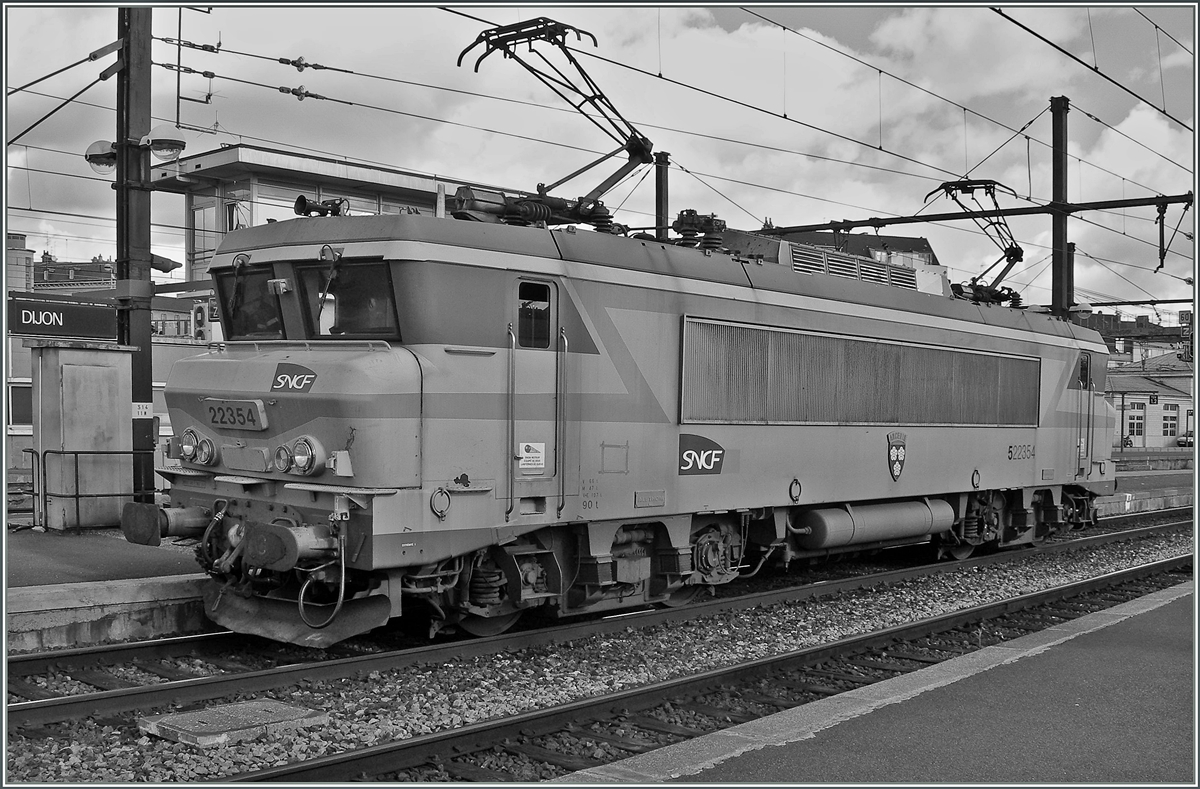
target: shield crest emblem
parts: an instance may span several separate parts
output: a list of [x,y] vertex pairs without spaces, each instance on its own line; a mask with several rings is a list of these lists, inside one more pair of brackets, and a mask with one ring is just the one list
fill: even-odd
[[894,481],[898,481],[904,467],[907,453],[906,446],[906,434],[899,432],[894,432],[887,435],[888,442],[887,457],[889,471]]

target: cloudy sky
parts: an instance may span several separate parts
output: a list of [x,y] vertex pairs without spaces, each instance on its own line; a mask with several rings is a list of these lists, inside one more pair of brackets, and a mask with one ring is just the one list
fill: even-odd
[[[218,46],[219,53],[183,48],[182,65],[214,76],[181,76],[159,66],[153,68],[154,122],[181,122],[218,133],[185,130],[189,155],[240,141],[525,190],[561,179],[617,145],[512,60],[494,54],[473,71],[477,48],[457,67],[457,56],[486,28],[546,16],[595,35],[569,43],[583,67],[621,114],[672,158],[671,211],[690,207],[744,229],[958,210],[946,196],[924,197],[944,182],[966,177],[999,181],[1017,194],[999,194],[1002,208],[1044,204],[1051,199],[1050,97],[1069,98],[1069,201],[1084,202],[1181,194],[1194,190],[1195,6],[1139,6],[988,7],[606,6],[337,7],[303,6],[154,8],[154,36]],[[29,247],[71,261],[115,254],[111,179],[95,175],[80,156],[93,140],[112,138],[115,127],[115,80],[92,87],[7,148],[7,231],[27,234]],[[1081,298],[1093,301],[1193,298],[1195,212],[1172,204],[1166,214],[1169,251],[1159,272],[1154,207],[1075,215],[1068,236],[1077,246],[1076,284]],[[117,38],[114,7],[5,6],[5,79],[9,92],[79,60]],[[1000,249],[970,221],[885,227],[883,234],[925,236],[957,282],[977,275],[1000,258]],[[115,59],[112,55],[74,67],[7,98],[5,138],[10,141],[93,80]],[[1049,302],[1051,222],[1047,215],[1008,220],[1026,259],[1007,279],[1030,303]],[[653,224],[654,178],[639,172],[604,197],[618,222],[635,227]],[[153,252],[183,260],[182,197],[155,195]],[[553,192],[577,198],[617,168],[613,159]],[[154,63],[176,64],[177,47],[155,40]],[[276,60],[299,58],[328,68],[301,72]],[[299,100],[278,88],[300,88],[327,98]],[[539,46],[556,65],[569,70],[560,52]],[[1159,308],[1168,323],[1181,305]]]

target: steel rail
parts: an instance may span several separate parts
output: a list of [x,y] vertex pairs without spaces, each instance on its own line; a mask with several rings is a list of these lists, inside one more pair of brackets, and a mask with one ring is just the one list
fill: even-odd
[[220,631],[144,641],[102,645],[14,655],[7,656],[8,677],[21,677],[52,670],[60,670],[150,659],[187,656],[195,654],[200,650],[210,651],[227,647],[232,648],[244,644],[244,636],[228,631]]
[[888,645],[897,640],[914,639],[1161,572],[1193,563],[1191,553],[993,603],[980,605],[913,623],[908,623],[818,646],[636,688],[601,697],[594,697],[510,717],[485,721],[460,728],[286,765],[222,778],[230,782],[280,782],[345,781],[347,776],[378,775],[429,762],[434,754],[445,761],[516,730],[564,726],[576,720],[609,717],[660,703],[664,698],[701,693],[723,683],[797,664],[815,663],[849,652]]
[[[405,667],[420,663],[436,663],[614,633],[632,627],[643,628],[727,612],[831,595],[974,567],[1005,563],[1035,556],[1089,548],[1114,542],[1152,537],[1191,524],[1183,521],[1039,546],[1038,551],[1010,551],[954,562],[944,562],[831,581],[820,581],[794,588],[713,600],[677,608],[656,609],[611,615],[601,619],[553,625],[535,630],[419,647],[401,652],[392,651],[314,662],[299,662],[233,675],[220,675],[165,682],[131,688],[12,703],[6,707],[9,727],[36,726],[96,714],[108,714],[210,700],[238,693],[253,693],[295,685]],[[133,655],[137,645],[126,645],[124,655]]]

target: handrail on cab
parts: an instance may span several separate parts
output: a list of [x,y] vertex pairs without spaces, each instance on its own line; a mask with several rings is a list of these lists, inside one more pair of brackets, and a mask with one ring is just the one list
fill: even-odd
[[506,523],[509,519],[514,507],[515,480],[514,471],[514,464],[520,456],[514,456],[515,436],[515,356],[516,338],[513,328],[513,324],[509,322],[507,330],[509,341],[508,383],[507,390],[508,399],[507,418],[507,439],[505,451],[508,474],[508,503],[505,515]]
[[555,358],[559,368],[556,372],[557,404],[556,413],[555,454],[557,470],[559,477],[559,502],[555,516],[560,517],[565,505],[566,475],[567,471],[566,450],[566,401],[568,385],[567,365],[569,345],[565,327],[559,327],[560,348]]

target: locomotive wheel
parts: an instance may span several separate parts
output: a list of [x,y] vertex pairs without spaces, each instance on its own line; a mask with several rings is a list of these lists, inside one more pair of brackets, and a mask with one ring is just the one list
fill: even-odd
[[511,614],[495,617],[486,617],[470,614],[465,616],[458,622],[458,626],[465,632],[476,637],[487,637],[502,634],[514,625],[525,611],[517,611]]
[[669,595],[666,599],[662,601],[662,605],[669,608],[673,608],[682,607],[691,604],[704,588],[697,585],[690,585],[677,590]]
[[948,556],[958,561],[964,560],[970,557],[974,552],[976,546],[968,543],[960,543],[955,545],[943,546],[941,549],[943,556]]

